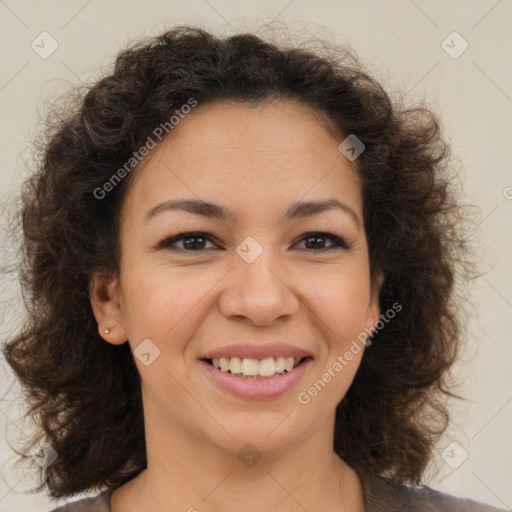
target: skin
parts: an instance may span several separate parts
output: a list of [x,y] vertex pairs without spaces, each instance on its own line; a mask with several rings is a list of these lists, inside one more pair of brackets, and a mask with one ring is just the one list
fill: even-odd
[[[282,100],[258,106],[221,102],[197,106],[136,169],[122,209],[120,240],[122,252],[119,275],[95,274],[91,280],[90,297],[100,333],[108,344],[129,343],[133,351],[147,338],[160,350],[160,356],[147,366],[134,357],[142,379],[148,469],[115,491],[111,502],[112,512],[143,510],[254,511],[266,510],[287,511],[317,510],[364,511],[363,493],[358,474],[332,451],[335,408],[350,387],[365,350],[361,350],[306,406],[297,400],[298,392],[305,391],[346,351],[361,332],[374,326],[379,318],[378,294],[382,278],[370,282],[367,240],[364,232],[361,184],[354,166],[337,148],[343,138],[334,138],[309,106]],[[235,397],[218,388],[197,362],[202,353],[231,343],[284,341],[308,350],[315,359],[295,388],[272,400],[252,400]],[[165,211],[144,222],[145,213],[160,202],[180,198],[200,199],[217,203],[236,212],[237,222],[204,217],[185,211]],[[287,206],[297,201],[323,200],[336,198],[354,211],[357,221],[341,209],[335,208],[307,217],[282,221]],[[180,232],[201,231],[211,236],[189,250],[186,241],[175,242],[175,249],[154,247]],[[248,264],[235,250],[247,236],[253,237],[264,250],[256,260]],[[255,465],[246,468],[236,454],[249,441],[263,455]],[[351,248],[337,247],[329,237],[308,244],[307,234],[318,230],[344,239]]]

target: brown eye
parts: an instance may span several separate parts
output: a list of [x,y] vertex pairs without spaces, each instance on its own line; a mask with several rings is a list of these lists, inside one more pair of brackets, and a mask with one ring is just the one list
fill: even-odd
[[[191,233],[185,233],[175,236],[166,239],[159,244],[157,248],[175,249],[190,252],[198,252],[206,250],[205,245],[207,241],[211,241],[210,237],[207,234],[199,232],[195,232]],[[179,242],[183,242],[183,247],[176,247],[175,244]]]
[[[305,234],[300,242],[305,241],[306,245],[306,249],[317,251],[322,251],[331,250],[340,247],[345,249],[349,249],[348,245],[345,241],[334,235],[328,233],[318,232]],[[325,248],[325,240],[331,240],[332,244]]]

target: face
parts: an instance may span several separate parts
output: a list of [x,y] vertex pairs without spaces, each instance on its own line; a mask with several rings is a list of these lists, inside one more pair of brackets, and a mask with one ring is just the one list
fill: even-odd
[[[354,168],[337,147],[341,141],[332,137],[308,106],[282,101],[256,107],[220,102],[196,107],[134,172],[122,211],[120,274],[109,279],[96,275],[91,288],[91,301],[103,338],[118,345],[128,340],[141,376],[146,429],[179,433],[201,444],[235,452],[247,441],[264,450],[279,449],[301,443],[321,432],[331,434],[335,407],[347,392],[364,353],[361,332],[374,326],[379,317],[378,286],[371,287],[367,243],[364,230],[361,183]],[[283,370],[288,358],[301,363],[290,371]],[[181,209],[172,205],[177,201],[197,201]],[[265,374],[260,378],[244,378],[239,372]],[[323,208],[306,203],[329,202]],[[211,203],[216,207],[201,206],[200,202]]]

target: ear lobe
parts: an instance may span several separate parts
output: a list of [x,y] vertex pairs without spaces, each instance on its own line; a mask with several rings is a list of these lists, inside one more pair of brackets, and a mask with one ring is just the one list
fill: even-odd
[[89,296],[92,309],[98,325],[98,329],[100,334],[104,340],[110,343],[118,345],[128,341],[128,334],[124,326],[123,316],[121,308],[119,284],[118,276],[110,272],[99,271],[92,274],[89,283]]

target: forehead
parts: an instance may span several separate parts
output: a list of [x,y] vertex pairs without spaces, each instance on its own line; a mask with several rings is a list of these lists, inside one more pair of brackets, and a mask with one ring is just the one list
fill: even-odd
[[256,106],[232,102],[217,102],[198,106],[180,121],[167,136],[134,171],[135,175],[126,202],[128,208],[143,207],[173,198],[194,198],[225,204],[243,216],[252,212],[269,213],[269,208],[281,210],[298,200],[316,200],[335,197],[342,200],[357,212],[362,212],[360,179],[353,162],[349,162],[337,148],[344,136],[335,137],[334,130],[329,130],[323,117],[308,106],[292,101],[274,101]]

